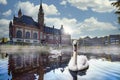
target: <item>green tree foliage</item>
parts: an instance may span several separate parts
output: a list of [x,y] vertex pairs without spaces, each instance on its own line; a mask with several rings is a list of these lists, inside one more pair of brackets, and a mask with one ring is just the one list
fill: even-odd
[[114,5],[119,11],[120,9],[120,0],[116,0],[118,1],[112,3],[113,7]]
[[115,12],[118,16],[118,22],[120,25],[120,0],[116,0],[118,1],[111,3],[111,5],[116,7],[117,9],[117,11]]

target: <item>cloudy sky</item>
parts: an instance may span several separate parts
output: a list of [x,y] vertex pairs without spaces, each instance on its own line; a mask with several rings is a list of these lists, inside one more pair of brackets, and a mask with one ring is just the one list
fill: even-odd
[[[112,34],[120,34],[120,29],[119,31],[120,26],[117,22],[117,15],[114,14],[115,10],[115,9],[112,5],[111,7],[111,2],[115,0],[43,0],[43,6],[45,14],[45,24],[48,26],[52,27],[53,25],[57,28],[60,28],[62,24],[64,27],[66,32],[71,34],[72,36],[72,38],[78,38],[87,36],[94,37],[99,36],[97,37],[106,36]],[[24,15],[32,16],[35,21],[37,21],[38,9],[39,9],[40,1],[41,0],[0,0],[0,37],[8,37],[9,30],[8,27],[9,22],[13,19],[13,15],[17,16],[17,13],[19,9],[20,7]]]

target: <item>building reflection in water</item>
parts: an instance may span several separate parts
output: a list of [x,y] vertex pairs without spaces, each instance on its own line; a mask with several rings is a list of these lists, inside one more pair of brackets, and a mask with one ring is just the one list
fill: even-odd
[[30,54],[24,53],[17,53],[15,54],[10,54],[9,57],[8,73],[10,75],[11,72],[12,74],[12,80],[34,80],[36,78],[35,75],[35,74],[39,75],[39,76],[38,80],[43,80],[44,75],[45,71],[44,70],[46,66],[48,66],[49,61],[48,59],[48,55],[46,54],[36,54],[34,53]]

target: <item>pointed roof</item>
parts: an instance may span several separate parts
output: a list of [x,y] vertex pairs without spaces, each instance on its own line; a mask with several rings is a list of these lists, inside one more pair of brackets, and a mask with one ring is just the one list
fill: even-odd
[[40,5],[39,11],[40,13],[44,13],[43,10],[42,4],[42,0],[41,0]]
[[19,16],[20,15],[22,14],[21,9],[21,7],[18,12]]
[[34,21],[32,17],[26,15],[22,15],[20,18],[16,17],[13,19],[17,22],[23,23],[27,25],[32,25],[38,27],[38,23]]

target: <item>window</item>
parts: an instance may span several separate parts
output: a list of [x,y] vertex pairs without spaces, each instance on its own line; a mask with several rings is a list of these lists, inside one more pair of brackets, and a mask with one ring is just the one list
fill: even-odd
[[37,33],[34,33],[33,35],[33,39],[37,39]]
[[46,39],[46,35],[44,35],[44,39]]
[[37,55],[35,55],[37,54],[33,55],[33,66],[37,66],[38,64]]
[[49,35],[48,36],[47,34],[46,39],[49,40]]
[[50,35],[50,39],[53,39],[53,37],[54,36]]
[[26,39],[30,39],[30,32],[26,32]]
[[30,58],[30,55],[25,55],[24,58],[25,66],[27,67],[31,65],[30,60],[31,56]]
[[16,67],[21,67],[22,65],[22,57],[19,55],[17,55],[16,62]]
[[18,30],[16,36],[18,38],[22,38],[22,31]]
[[40,39],[42,39],[42,35],[43,35],[41,31],[40,33]]

